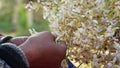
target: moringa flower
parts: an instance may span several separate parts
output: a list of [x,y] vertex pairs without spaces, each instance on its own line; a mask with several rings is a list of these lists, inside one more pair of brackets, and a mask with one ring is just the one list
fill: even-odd
[[[66,56],[78,66],[78,67],[83,64],[90,65],[91,68],[111,68],[120,67],[120,40],[119,42],[120,35],[120,31],[117,32],[115,31],[120,29],[120,15],[120,4],[119,6],[120,1],[118,0],[46,0],[40,3],[43,5],[44,14],[43,12],[43,18],[48,20],[50,23],[50,27],[53,33],[54,33],[59,36],[58,37],[57,40],[61,40],[66,42],[67,46],[67,52]],[[115,52],[111,52],[114,48]]]

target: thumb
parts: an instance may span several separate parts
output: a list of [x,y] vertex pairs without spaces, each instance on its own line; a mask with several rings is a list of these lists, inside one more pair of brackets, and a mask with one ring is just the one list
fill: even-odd
[[67,48],[67,47],[65,42],[59,40],[57,43],[65,52]]

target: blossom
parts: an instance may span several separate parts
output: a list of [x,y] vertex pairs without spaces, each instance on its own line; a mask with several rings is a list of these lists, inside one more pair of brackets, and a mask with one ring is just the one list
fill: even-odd
[[29,4],[27,4],[25,8],[29,10],[30,11],[36,8],[33,7],[32,1],[30,1]]
[[[50,27],[52,32],[58,35],[57,41],[59,39],[66,42],[67,46],[67,56],[70,60],[76,62],[73,64],[79,64],[83,63],[84,64],[91,63],[91,67],[94,68],[99,68],[103,67],[103,68],[107,67],[108,68],[112,68],[115,66],[120,66],[116,62],[120,63],[120,46],[119,41],[116,41],[116,39],[119,40],[118,38],[114,37],[115,31],[120,28],[117,24],[120,24],[119,22],[120,16],[119,17],[120,13],[119,11],[120,9],[120,4],[119,6],[120,1],[118,0],[46,0],[43,2],[39,2],[44,5],[43,6],[44,13],[43,14],[43,18],[48,20],[50,23]],[[115,52],[111,52],[112,49],[115,49]]]

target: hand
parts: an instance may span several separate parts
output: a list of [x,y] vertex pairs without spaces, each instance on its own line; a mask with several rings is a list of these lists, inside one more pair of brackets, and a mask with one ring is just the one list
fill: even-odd
[[20,46],[20,47],[25,53],[27,57],[30,64],[30,68],[59,68],[60,65],[62,60],[65,56],[66,52],[66,46],[64,42],[59,42],[57,45],[55,42],[55,37],[49,32],[41,32],[39,33],[34,35],[30,37],[21,45]]
[[28,38],[27,36],[22,36],[20,37],[15,37],[9,40],[8,42],[15,44],[18,46],[25,42]]

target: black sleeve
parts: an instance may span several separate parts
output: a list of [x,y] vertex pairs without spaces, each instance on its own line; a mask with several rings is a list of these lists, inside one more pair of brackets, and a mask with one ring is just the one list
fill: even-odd
[[21,49],[16,46],[16,45],[9,43],[3,43],[5,44],[1,44],[0,47],[0,58],[4,60],[11,68],[29,68],[29,65],[25,55],[24,54]]
[[5,36],[1,38],[0,39],[0,44],[6,43],[7,42],[11,39],[13,38],[10,36]]

